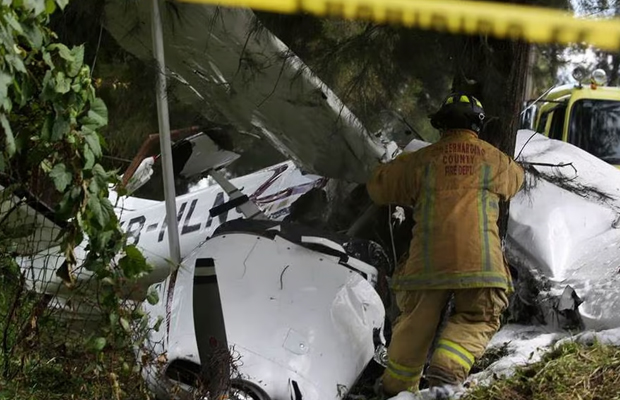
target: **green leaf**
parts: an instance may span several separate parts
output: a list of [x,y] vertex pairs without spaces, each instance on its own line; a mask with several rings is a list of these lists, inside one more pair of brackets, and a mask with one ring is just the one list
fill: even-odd
[[[13,87],[16,93],[14,100],[18,105],[18,107],[22,107],[26,105],[31,100],[30,96],[29,79],[18,79],[24,77],[18,77],[13,80]],[[22,85],[19,84],[22,83]]]
[[147,294],[146,300],[147,300],[149,304],[154,305],[158,303],[159,301],[159,296],[157,290],[153,289],[155,288],[150,288]]
[[88,117],[98,125],[98,127],[107,125],[108,121],[108,111],[106,106],[102,99],[96,97],[91,103],[89,112],[88,113]]
[[6,167],[5,160],[3,153],[0,152],[0,172],[4,172]]
[[51,141],[58,141],[62,139],[70,130],[70,126],[69,121],[65,118],[59,115],[54,122],[52,130],[52,134]]
[[50,160],[48,159],[44,159],[40,164],[40,168],[46,173],[47,173],[51,172],[52,168],[53,168]]
[[43,126],[41,128],[41,140],[48,142],[52,136],[52,126],[54,123],[54,119],[55,118],[50,115],[48,115],[43,122]]
[[43,55],[43,59],[45,63],[49,66],[51,70],[54,70],[55,66],[54,65],[51,56],[49,52],[44,52]]
[[0,104],[3,104],[8,98],[8,86],[12,83],[12,79],[11,75],[8,74],[3,71],[0,71]]
[[135,309],[132,314],[132,319],[134,320],[138,320],[144,318],[146,314],[142,308],[139,307]]
[[88,201],[88,207],[91,212],[95,218],[100,227],[104,227],[106,222],[103,213],[100,201],[98,197],[90,195]]
[[74,58],[71,52],[68,47],[61,43],[55,43],[48,46],[49,51],[54,50],[58,50],[58,52],[59,56],[67,61],[71,61],[70,62],[74,61]]
[[69,193],[65,193],[65,194],[57,206],[57,215],[61,218],[68,218],[70,215],[74,203],[70,201],[70,197]]
[[164,320],[163,316],[159,315],[157,320],[153,327],[153,329],[155,332],[159,332],[159,330]]
[[57,190],[60,192],[64,192],[64,191],[71,182],[72,180],[72,174],[68,171],[63,163],[55,165],[49,175],[52,180],[53,180]]
[[27,9],[29,9],[33,11],[36,17],[45,11],[45,1],[43,0],[23,0],[23,2]]
[[121,317],[120,319],[120,323],[123,329],[127,332],[131,332],[130,324],[129,323],[125,318]]
[[110,221],[112,218],[116,224],[116,216],[114,208],[110,201],[107,197],[105,197],[101,199],[101,203],[103,211],[106,216],[107,221]]
[[[102,279],[102,283],[106,284],[110,286],[114,286],[115,282],[114,281],[111,277],[107,277]],[[118,317],[118,315],[115,316]]]
[[74,61],[69,65],[67,75],[73,78],[78,75],[83,65],[84,55],[84,45],[75,46],[71,51]]
[[16,152],[16,147],[15,140],[10,124],[8,120],[4,114],[0,114],[0,125],[3,129],[5,137],[5,146],[6,146],[5,150],[10,159]]
[[84,170],[89,170],[94,166],[95,162],[95,156],[89,145],[84,144],[83,154],[85,162],[84,166]]
[[[84,262],[83,267],[88,270],[91,271],[96,271],[105,270],[105,264],[100,260],[91,258]],[[90,249],[97,252],[102,251],[104,250],[102,249],[96,249],[92,248],[92,243],[89,242]]]
[[95,157],[101,157],[102,155],[102,151],[99,139],[99,135],[96,133],[91,131],[91,132],[85,134],[84,137],[87,144],[91,151],[94,156]]
[[91,343],[91,349],[96,352],[98,353],[102,351],[105,347],[107,343],[106,339],[102,337],[97,337],[99,338],[94,338]]
[[16,18],[15,20],[14,13],[12,12],[8,12],[3,15],[3,16],[5,20],[8,24],[15,32],[19,34],[23,34],[23,30],[22,26]]
[[48,14],[52,14],[55,12],[56,8],[56,4],[54,0],[46,0],[45,5],[45,12]]
[[15,70],[21,73],[27,73],[23,60],[17,55],[15,54],[7,54],[6,56],[5,54],[5,59],[14,69]]
[[149,265],[146,262],[145,258],[135,245],[130,245],[125,247],[125,256],[119,260],[119,266],[125,276],[129,279],[133,279],[138,277],[144,273],[150,271]]
[[62,72],[58,72],[55,78],[56,83],[55,87],[55,91],[58,93],[64,94],[70,91],[71,89],[71,79],[69,79],[65,78],[65,74]]
[[98,236],[98,240],[100,241],[101,248],[106,248],[109,244],[109,243],[113,238],[113,232],[109,231],[104,232]]
[[[43,37],[44,35],[42,31],[40,26],[35,25],[31,26],[26,26],[24,29],[24,35],[28,40],[34,49],[40,49],[43,45]],[[44,54],[48,54],[45,51]]]
[[144,257],[138,248],[134,245],[130,245],[125,247],[125,252],[127,256],[128,257],[135,261],[144,262],[145,262],[145,258]]
[[82,193],[82,188],[79,186],[74,186],[70,193],[70,198],[73,200],[79,199]]
[[110,324],[113,328],[114,327],[119,323],[119,317],[117,313],[111,313],[109,318],[110,320]]
[[20,106],[26,105],[39,90],[37,82],[36,84],[33,80],[26,76],[22,76],[21,85],[22,98]]
[[99,192],[99,185],[96,179],[91,179],[89,184],[88,187],[89,191],[91,194],[96,196]]
[[92,171],[93,177],[98,180],[97,181],[100,186],[105,186],[107,182],[108,176],[108,175],[105,170],[101,165],[97,163],[94,167],[93,165]]
[[54,84],[55,86],[55,81],[53,78],[51,70],[47,70],[42,82],[42,87],[43,87],[41,95],[42,100],[48,100],[53,99],[56,95],[55,89]]

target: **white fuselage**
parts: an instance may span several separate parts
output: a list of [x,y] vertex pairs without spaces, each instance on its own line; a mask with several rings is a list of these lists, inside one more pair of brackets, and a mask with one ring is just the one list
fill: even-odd
[[[112,198],[122,228],[128,235],[128,243],[136,245],[143,253],[147,261],[154,267],[152,272],[141,280],[140,287],[144,290],[154,283],[163,281],[172,269],[169,261],[168,232],[165,221],[165,205],[163,201],[154,201],[128,197],[118,199]],[[277,220],[287,216],[289,206],[301,195],[314,187],[320,187],[326,183],[326,179],[315,175],[304,175],[290,160],[230,181],[261,208],[268,217]],[[213,185],[181,196],[176,198],[177,217],[181,252],[181,258],[185,257],[202,242],[206,240],[221,223],[242,217],[241,213],[234,208],[215,217],[211,217],[209,210],[213,207],[228,201],[228,196],[219,185]],[[26,274],[27,282],[34,290],[54,295],[61,295],[67,290],[61,279],[55,273],[65,259],[56,245],[37,253],[19,256],[16,260]],[[91,276],[90,272],[78,267],[76,274],[78,282],[86,282]],[[77,260],[84,259],[86,242],[76,249]]]

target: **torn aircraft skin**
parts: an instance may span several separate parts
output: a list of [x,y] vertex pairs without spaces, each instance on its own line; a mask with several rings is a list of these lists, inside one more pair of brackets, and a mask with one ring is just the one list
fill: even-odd
[[[208,113],[209,106],[224,116],[224,120],[217,122],[234,124],[240,131],[252,132],[270,141],[280,152],[310,173],[353,182],[363,183],[371,169],[382,157],[391,158],[381,140],[370,134],[356,117],[320,79],[272,33],[260,25],[252,10],[245,8],[228,8],[209,5],[178,3],[167,3],[162,9],[162,21],[165,39],[164,52],[167,72],[175,94],[180,100],[205,113],[205,117],[212,120],[214,112]],[[105,14],[105,27],[124,49],[145,60],[152,60],[149,2],[106,1]],[[389,144],[391,151],[395,151],[395,144]]]
[[[218,357],[218,349],[234,348],[232,357],[239,356],[239,362],[230,384],[253,399],[337,399],[342,386],[350,388],[373,357],[377,348],[384,344],[380,335],[385,319],[383,303],[375,288],[379,272],[370,265],[349,255],[345,244],[333,236],[323,237],[321,232],[294,224],[263,221],[235,220],[220,226],[213,236],[186,258],[177,275],[169,278],[159,286],[160,303],[146,308],[153,320],[170,313],[170,325],[151,334],[152,352],[167,355],[168,366],[160,370],[154,366],[144,371],[145,379],[163,399],[170,387],[179,386],[189,392],[200,386],[197,377],[201,376],[204,382],[219,382],[213,378],[223,368],[228,372],[227,359]],[[205,384],[217,394],[219,388]],[[208,366],[199,373],[203,364]]]
[[[197,246],[213,233],[218,226],[226,221],[242,217],[244,204],[260,205],[263,217],[280,220],[288,214],[288,209],[297,198],[312,188],[319,188],[325,185],[326,179],[315,175],[305,174],[291,162],[287,161],[251,174],[233,179],[231,183],[240,188],[242,196],[231,201],[231,196],[218,184],[191,191],[180,192],[176,200],[182,258],[186,256]],[[9,214],[9,222],[28,224],[36,222],[38,228],[18,242],[15,251],[17,262],[23,266],[28,284],[36,291],[54,294],[67,294],[72,291],[63,284],[63,279],[55,273],[63,265],[65,258],[59,251],[57,236],[62,226],[62,221],[55,221],[50,210],[43,214],[44,206],[34,199],[9,213],[14,204],[19,203],[19,198],[5,200],[0,211]],[[119,218],[121,227],[129,236],[128,243],[137,245],[155,270],[140,281],[141,292],[132,294],[144,299],[144,292],[150,285],[162,281],[170,273],[168,240],[165,219],[165,201],[155,201],[133,196],[117,197],[115,190],[110,190],[110,199],[115,206],[115,211]],[[222,150],[212,143],[213,152],[199,157],[193,156],[181,164],[181,172],[195,168],[203,174],[213,166],[222,167],[238,158],[234,153]],[[128,184],[138,190],[149,185],[152,172],[142,172],[153,168],[152,157],[146,157]],[[79,268],[75,271],[77,281],[86,285],[91,275],[89,271]],[[85,257],[86,241],[75,250],[78,261]],[[204,143],[210,139],[203,134],[199,142]],[[182,141],[194,142],[200,135]],[[28,247],[29,243],[37,243],[37,248]],[[30,216],[29,220],[23,221],[24,216]],[[201,161],[201,165],[191,161]],[[177,155],[173,150],[173,158]]]

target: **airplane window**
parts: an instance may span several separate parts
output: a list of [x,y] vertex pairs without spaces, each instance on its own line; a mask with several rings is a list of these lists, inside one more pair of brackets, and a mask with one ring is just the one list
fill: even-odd
[[608,100],[600,100],[584,99],[574,103],[571,115],[568,140],[572,144],[594,155],[611,164],[620,164],[620,102]]

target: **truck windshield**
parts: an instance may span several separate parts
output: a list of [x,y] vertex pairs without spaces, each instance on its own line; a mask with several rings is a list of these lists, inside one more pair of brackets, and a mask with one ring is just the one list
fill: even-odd
[[571,115],[568,139],[570,143],[594,155],[611,164],[620,164],[620,101],[584,99],[575,102],[572,108]]

